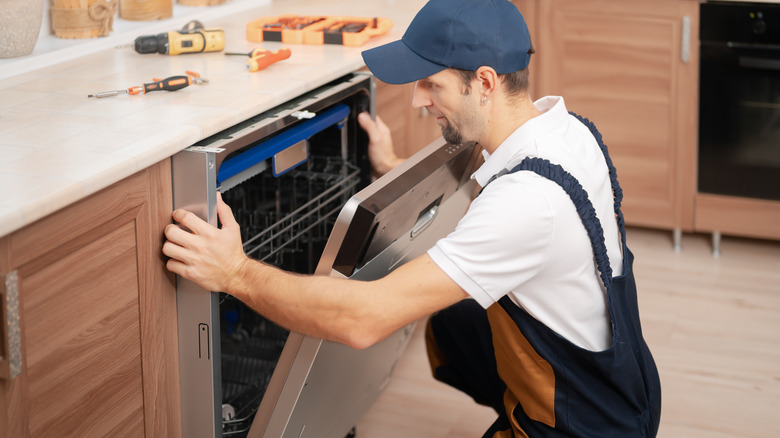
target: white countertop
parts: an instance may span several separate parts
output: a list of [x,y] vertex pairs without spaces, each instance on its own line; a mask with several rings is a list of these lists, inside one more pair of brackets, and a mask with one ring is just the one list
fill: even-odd
[[[221,14],[219,7],[205,7],[195,14],[152,23],[110,36],[108,41],[69,40],[57,43],[50,53],[41,55],[37,46],[30,59],[0,60],[0,177],[0,183],[5,189],[0,201],[0,236],[6,235],[164,159],[202,139],[339,77],[363,67],[361,51],[399,38],[425,0],[279,0],[273,1],[231,0]],[[284,14],[389,17],[395,25],[391,32],[360,47],[291,45],[273,42],[252,43],[245,40],[245,24],[254,19]],[[226,52],[248,52],[259,45],[272,51],[287,45],[293,56],[253,74],[245,69],[246,57],[226,56],[221,52],[172,56],[136,53],[131,47],[117,48],[118,43],[131,43],[136,36],[153,34],[176,29],[191,19],[200,20],[207,28],[220,27],[225,30]],[[89,94],[151,82],[152,78],[183,74],[191,69],[210,81],[207,85],[193,85],[175,92],[153,92],[146,95],[122,95],[103,99],[87,98]],[[114,29],[121,28],[120,18],[116,17]]]

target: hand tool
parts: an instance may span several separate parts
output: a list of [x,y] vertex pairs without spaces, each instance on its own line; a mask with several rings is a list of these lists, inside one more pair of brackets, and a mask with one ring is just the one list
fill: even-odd
[[267,50],[261,47],[259,47],[247,53],[235,52],[225,52],[225,55],[232,55],[247,56],[250,58],[255,57],[261,55],[265,52],[267,52]]
[[209,29],[205,29],[201,23],[194,20],[187,24],[179,31],[171,31],[155,35],[150,35],[137,37],[134,42],[134,47],[137,52],[142,54],[155,53],[174,55],[189,53],[194,53],[220,51],[224,49],[224,45],[225,39],[223,30],[219,28]]
[[247,62],[247,66],[250,72],[255,72],[263,69],[277,62],[289,58],[291,55],[291,50],[285,47],[275,51],[263,49],[256,49],[251,53],[258,52],[258,54],[250,58]]
[[268,23],[263,26],[265,28],[271,28],[301,29],[324,20],[324,17],[306,17],[289,15],[287,16],[280,17],[278,21],[273,23]]
[[[340,21],[323,30],[328,33],[356,33],[361,31],[367,27],[368,23],[354,22],[346,22]],[[374,20],[374,27],[376,27],[376,17]]]
[[144,84],[140,86],[134,86],[127,89],[106,91],[88,95],[88,97],[102,98],[114,96],[121,94],[127,94],[134,95],[143,93],[144,94],[153,91],[176,91],[186,87],[194,83],[198,85],[208,83],[208,81],[195,72],[190,71],[186,71],[186,75],[177,75],[162,79],[158,78],[153,78],[153,82]]

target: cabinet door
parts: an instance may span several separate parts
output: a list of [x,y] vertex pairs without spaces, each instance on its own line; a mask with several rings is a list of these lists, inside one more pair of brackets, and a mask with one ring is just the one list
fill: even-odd
[[537,6],[537,50],[541,69],[534,77],[542,94],[564,96],[568,109],[592,120],[603,135],[617,169],[625,197],[623,208],[627,223],[650,227],[692,229],[695,182],[698,58],[698,0],[552,0],[539,2]]
[[0,240],[0,267],[6,278],[12,273],[15,280],[6,284],[6,289],[15,288],[17,292],[22,365],[20,374],[0,381],[0,435],[11,438],[64,436],[83,437],[165,437],[181,435],[174,279],[165,270],[161,255],[162,229],[169,222],[171,208],[170,169],[167,160]]
[[[516,6],[523,16],[529,31],[531,44],[536,49],[538,42],[539,35],[538,16],[538,11],[537,0],[510,0]],[[537,79],[537,73],[540,69],[541,58],[543,58],[543,53],[537,52],[531,56],[531,60],[528,68],[530,73],[529,80],[529,87],[528,92],[533,100],[540,96],[539,82]]]
[[377,113],[390,129],[396,154],[400,157],[407,158],[426,146],[441,136],[441,130],[434,118],[423,108],[413,108],[412,103],[414,88],[414,83],[398,85],[388,84],[377,80]]

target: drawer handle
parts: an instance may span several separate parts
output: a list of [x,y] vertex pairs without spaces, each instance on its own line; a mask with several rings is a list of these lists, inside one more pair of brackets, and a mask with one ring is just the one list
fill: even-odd
[[12,271],[6,275],[2,284],[0,284],[0,308],[2,311],[2,318],[0,322],[0,355],[0,378],[13,379],[22,373],[21,335],[20,337],[19,315],[18,286],[18,276],[17,271]]

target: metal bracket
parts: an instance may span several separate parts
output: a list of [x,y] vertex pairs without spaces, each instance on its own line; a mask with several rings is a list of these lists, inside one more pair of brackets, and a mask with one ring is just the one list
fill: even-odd
[[186,150],[196,152],[209,153],[213,153],[215,154],[223,152],[227,149],[219,147],[203,146],[191,146],[184,149]]

